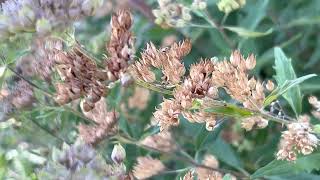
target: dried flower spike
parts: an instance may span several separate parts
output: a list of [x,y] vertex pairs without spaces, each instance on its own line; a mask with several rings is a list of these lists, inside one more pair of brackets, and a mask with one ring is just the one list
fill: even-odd
[[64,83],[57,83],[56,86],[57,94],[56,101],[61,104],[64,104],[81,97],[85,95],[85,100],[83,104],[84,111],[89,111],[93,109],[95,105],[95,103],[99,101],[101,97],[105,95],[108,89],[103,83],[107,78],[107,74],[105,71],[98,69],[98,68],[94,61],[81,51],[79,47],[75,46],[70,52],[56,51],[56,60],[55,58],[56,67],[60,76]]
[[133,21],[132,18],[132,14],[127,10],[121,10],[116,13],[112,15],[111,22],[111,35],[110,40],[106,47],[109,56],[106,60],[107,68],[109,72],[108,76],[110,80],[114,81],[118,79],[123,79],[122,76],[124,76],[128,67],[132,62],[134,57],[135,52],[134,45],[134,39],[132,34],[130,30]]

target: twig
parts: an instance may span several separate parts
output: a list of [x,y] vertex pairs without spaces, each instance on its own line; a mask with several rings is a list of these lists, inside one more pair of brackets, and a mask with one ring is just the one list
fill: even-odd
[[222,173],[225,174],[229,173],[232,174],[237,177],[242,178],[247,177],[247,176],[240,173],[235,172],[230,170],[219,168],[215,168],[211,167],[201,164],[198,163],[189,156],[183,155],[185,156],[178,156],[174,153],[167,152],[148,146],[144,145],[139,142],[137,142],[126,137],[122,136],[119,134],[113,137],[123,143],[131,144],[149,150],[163,154],[165,154],[171,156],[177,160],[180,160],[190,164],[196,167],[203,168],[214,171],[217,171]]
[[205,11],[204,9],[205,20],[214,28],[218,29],[218,30],[221,34],[224,39],[228,45],[232,50],[236,48],[235,47],[233,43],[229,37],[228,37],[223,28],[223,27],[220,26],[211,16],[207,9]]
[[[68,142],[64,139],[58,135],[52,130],[43,126],[38,122],[36,121],[32,118],[29,119],[30,118],[28,118],[30,121],[38,127],[44,131],[57,139],[62,143],[64,142],[68,144],[68,145],[72,144]],[[27,118],[23,117],[26,119],[27,119]]]

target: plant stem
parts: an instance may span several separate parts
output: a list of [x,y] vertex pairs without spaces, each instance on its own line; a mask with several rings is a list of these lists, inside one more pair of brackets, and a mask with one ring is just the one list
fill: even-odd
[[146,82],[140,80],[136,80],[135,82],[136,84],[145,88],[159,93],[168,95],[172,96],[173,95],[172,91],[162,88]]
[[233,43],[229,37],[228,37],[223,28],[223,27],[220,26],[211,16],[207,9],[205,10],[204,11],[204,16],[203,16],[206,21],[214,28],[218,29],[218,30],[221,34],[224,39],[228,45],[232,50],[236,48],[235,47]]
[[174,170],[170,170],[164,171],[154,176],[159,176],[169,174],[175,174],[185,172],[189,170],[190,168],[189,167],[187,168],[180,169]]
[[[72,144],[68,142],[64,139],[58,135],[52,130],[48,128],[43,126],[38,122],[32,118],[28,119],[35,125],[47,133],[54,137],[62,143],[64,142],[68,144],[68,145]],[[25,119],[27,119],[26,117]]]
[[163,154],[171,156],[175,159],[183,161],[192,165],[199,168],[203,168],[214,171],[217,171],[221,173],[225,174],[229,173],[234,175],[235,176],[240,178],[247,177],[247,176],[230,170],[218,168],[211,167],[201,164],[197,163],[192,157],[188,155],[188,156],[182,153],[183,156],[179,156],[176,154],[175,153],[162,151],[158,149],[148,146],[141,144],[141,143],[134,140],[132,140],[119,134],[115,136],[114,137],[114,138],[123,143],[135,145],[142,148],[153,151]]

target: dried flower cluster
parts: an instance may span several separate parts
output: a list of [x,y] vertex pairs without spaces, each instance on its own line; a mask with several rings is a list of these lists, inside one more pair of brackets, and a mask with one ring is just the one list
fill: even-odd
[[[208,168],[199,167],[194,170],[196,171],[191,171],[191,170],[186,173],[182,179],[183,180],[192,180],[196,177],[200,180],[222,180],[223,178],[223,174],[220,172],[208,169]],[[206,154],[202,162],[202,165],[204,165],[208,167],[217,169],[219,168],[219,164],[217,160],[213,155],[207,154]],[[232,180],[236,180],[236,176],[235,178],[232,174],[231,177]]]
[[78,99],[83,96],[85,96],[85,100],[83,106],[84,111],[90,111],[95,107],[95,103],[99,101],[107,92],[108,89],[104,83],[107,79],[107,71],[98,69],[98,68],[94,61],[81,51],[79,46],[75,46],[71,51],[67,52],[61,51],[57,51],[55,61],[57,70],[63,82],[56,84],[57,95],[56,100],[58,103],[63,104],[67,103],[73,100]]
[[106,61],[108,72],[108,76],[110,80],[114,81],[120,79],[123,84],[126,84],[130,77],[126,73],[128,66],[132,63],[135,52],[134,43],[134,39],[132,34],[130,30],[133,21],[132,16],[130,12],[126,10],[121,10],[114,14],[111,19],[111,27],[112,27],[110,40],[106,47],[107,50],[110,57],[108,57]]
[[[167,26],[176,27],[182,27],[186,25],[192,18],[190,13],[191,9],[187,7],[182,4],[178,3],[173,0],[158,0],[159,8],[160,9],[157,9],[153,10],[153,14],[154,14],[156,18],[155,23],[156,23],[165,27]],[[195,5],[199,5],[196,2]]]
[[313,134],[312,135],[312,130],[311,126],[309,122],[310,118],[307,116],[300,116],[297,122],[293,122],[287,125],[288,130],[284,131],[282,134],[282,138],[281,138],[279,150],[277,154],[277,159],[292,161],[295,161],[298,153],[305,155],[312,153],[314,149],[318,146],[319,141],[317,137]]
[[[254,68],[256,64],[255,56],[251,55],[246,59],[241,55],[239,51],[234,51],[231,56],[229,61],[222,61],[214,63],[215,69],[212,73],[212,81],[219,87],[223,87],[226,91],[234,99],[243,104],[244,107],[249,109],[258,111],[263,108],[263,104],[265,97],[264,88],[261,82],[257,81],[254,77],[250,78],[248,76],[248,71]],[[251,130],[255,125],[260,128],[264,128],[268,125],[268,121],[260,117],[251,117],[243,120],[242,125],[246,130]]]
[[90,111],[89,112],[83,111],[85,116],[97,123],[97,125],[91,126],[82,124],[78,126],[80,137],[88,144],[94,145],[101,141],[103,139],[116,133],[117,129],[118,115],[115,111],[109,112],[108,111],[106,102],[104,98],[101,98],[96,104],[94,108]]
[[163,152],[171,152],[177,149],[177,147],[173,138],[172,137],[171,133],[168,131],[164,131],[157,134],[150,136],[147,137],[141,141],[141,144],[151,148],[156,149]]
[[6,86],[1,89],[0,94],[0,121],[3,121],[7,119],[8,115],[14,112],[15,110],[24,108],[29,107],[35,102],[35,99],[33,89],[31,85],[30,85],[25,81],[19,78],[19,77],[14,76],[10,78],[9,78]]
[[146,179],[158,174],[166,169],[165,168],[165,167],[161,161],[157,159],[154,159],[150,157],[138,157],[137,159],[137,163],[134,167],[133,169],[133,173],[134,177],[140,180],[141,179]]
[[309,100],[309,102],[312,106],[314,109],[312,112],[313,116],[317,118],[318,119],[320,119],[320,101],[316,98],[318,97],[312,96],[310,96],[308,100]]
[[[229,61],[202,60],[198,63],[191,66],[189,74],[182,82],[182,79],[185,73],[185,68],[181,61],[183,56],[189,53],[191,46],[188,40],[178,44],[176,43],[171,46],[162,50],[157,50],[153,44],[148,44],[146,50],[142,53],[140,61],[136,62],[132,68],[132,73],[136,79],[151,83],[156,81],[155,73],[150,69],[153,67],[161,69],[164,75],[162,79],[164,83],[175,85],[173,93],[174,99],[165,99],[160,108],[154,114],[162,130],[168,129],[171,126],[175,126],[179,124],[179,115],[181,114],[192,123],[206,123],[207,130],[213,130],[216,122],[215,117],[212,113],[207,113],[202,110],[194,111],[189,111],[193,106],[194,99],[218,99],[218,87],[224,88],[229,95],[240,103],[246,108],[255,111],[263,110],[263,104],[265,97],[265,89],[262,84],[253,77],[249,79],[248,71],[254,68],[256,63],[255,57],[251,55],[246,59],[241,55],[239,51],[234,51],[231,56]],[[251,117],[243,120],[242,125],[246,130],[251,130],[255,125],[260,128],[267,126],[268,122],[261,117]],[[270,80],[267,84],[269,89],[274,85]]]
[[58,162],[55,162],[55,158],[47,163],[46,167],[37,172],[37,177],[40,179],[102,179],[116,179],[123,180],[128,178],[125,165],[121,163],[106,164],[104,159],[90,146],[81,144],[75,144],[61,152],[58,151]]
[[147,107],[150,96],[150,91],[148,89],[139,87],[138,86],[134,88],[134,93],[133,95],[129,97],[128,102],[128,107],[132,109],[135,108],[140,109],[138,110],[143,110]]
[[227,14],[231,12],[232,11],[242,8],[246,3],[246,0],[220,0],[217,4],[219,10]]
[[1,4],[1,25],[0,36],[3,38],[9,37],[10,35],[15,34],[21,32],[32,32],[36,31],[38,34],[42,35],[46,34],[54,29],[57,29],[62,27],[66,27],[69,23],[84,17],[92,15],[99,6],[102,5],[103,0],[80,0],[76,1],[70,0],[57,1],[53,0],[8,0]]
[[63,43],[59,40],[51,38],[46,38],[44,39],[38,39],[33,41],[35,42],[32,47],[32,51],[31,55],[34,60],[33,61],[34,65],[33,66],[37,75],[41,78],[47,81],[51,81],[51,76],[55,63],[55,56],[56,50],[63,50]]
[[131,71],[134,77],[141,80],[148,82],[156,82],[156,77],[155,73],[151,71],[151,68],[157,68],[162,70],[163,75],[162,80],[166,82],[166,84],[170,84],[174,85],[180,83],[181,79],[185,72],[185,68],[182,62],[182,58],[186,56],[190,52],[191,48],[191,43],[189,39],[180,43],[175,43],[169,47],[161,49],[157,49],[153,43],[148,43],[145,51],[141,55],[141,59],[132,66]]
[[[219,172],[210,170],[209,169],[201,168],[197,168],[196,171],[196,173],[198,177],[198,179],[203,180],[222,180],[223,175]],[[219,163],[215,157],[211,155],[207,154],[204,158],[202,162],[203,165],[214,168],[218,168],[219,167]]]
[[202,10],[206,9],[207,5],[206,0],[193,0],[193,2],[191,6],[193,9]]

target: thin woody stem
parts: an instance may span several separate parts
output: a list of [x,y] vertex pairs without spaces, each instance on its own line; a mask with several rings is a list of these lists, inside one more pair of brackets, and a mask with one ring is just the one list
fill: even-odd
[[135,145],[142,148],[164,154],[171,156],[176,159],[179,160],[183,161],[192,165],[199,168],[203,168],[214,171],[218,171],[218,172],[226,174],[227,173],[233,174],[235,176],[241,178],[242,178],[247,176],[240,173],[225,169],[217,168],[215,168],[201,164],[197,163],[191,156],[187,156],[183,154],[181,154],[185,156],[179,156],[174,153],[167,152],[148,146],[142,144],[138,141],[132,140],[119,134],[113,137],[114,138],[123,143]]

